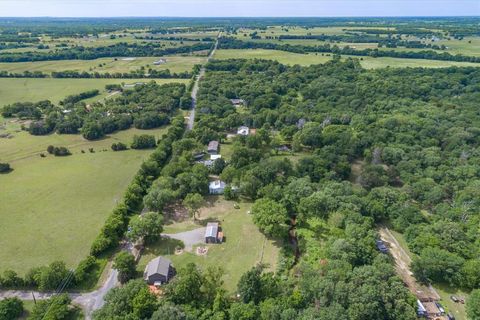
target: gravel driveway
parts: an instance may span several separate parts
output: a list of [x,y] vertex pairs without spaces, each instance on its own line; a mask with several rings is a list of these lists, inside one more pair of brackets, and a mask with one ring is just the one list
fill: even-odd
[[185,246],[185,250],[187,251],[191,251],[194,244],[204,243],[205,239],[204,239],[206,228],[207,227],[202,227],[200,228],[189,231],[172,234],[162,234],[162,237],[166,237],[179,240],[183,242]]

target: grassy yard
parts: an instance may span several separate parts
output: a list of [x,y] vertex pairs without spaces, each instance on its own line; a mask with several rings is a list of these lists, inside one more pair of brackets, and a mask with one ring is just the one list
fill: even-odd
[[[305,66],[316,64],[322,64],[330,60],[331,56],[319,54],[300,54],[277,50],[255,49],[229,49],[227,50],[218,50],[215,55],[215,59],[229,59],[240,58],[255,59],[253,58],[276,60],[283,64],[291,65],[298,64]],[[433,68],[455,66],[473,66],[480,67],[480,64],[463,62],[445,61],[435,60],[398,58],[384,57],[378,58],[354,56],[353,58],[361,59],[361,65],[367,69],[372,69],[388,67],[424,67]]]
[[193,252],[184,252],[179,255],[173,254],[178,241],[161,240],[156,244],[147,248],[138,264],[138,271],[142,273],[148,261],[159,255],[165,256],[171,259],[176,268],[181,268],[191,261],[203,268],[210,266],[220,266],[225,270],[224,280],[226,289],[231,293],[235,291],[238,281],[243,273],[260,262],[269,264],[271,271],[275,269],[279,251],[278,246],[275,242],[266,238],[253,223],[251,215],[247,213],[251,207],[251,203],[240,203],[240,209],[234,209],[233,203],[217,197],[210,197],[208,206],[202,209],[199,216],[200,221],[195,224],[190,220],[181,222],[169,223],[165,226],[165,233],[175,233],[201,227],[202,221],[219,220],[226,238],[225,242],[221,244],[208,244],[208,253],[204,256],[198,256]]
[[16,73],[22,73],[25,71],[40,71],[46,73],[58,71],[72,70],[81,72],[86,71],[86,72],[113,73],[119,72],[126,73],[140,69],[143,65],[147,70],[151,68],[155,70],[163,70],[168,69],[172,72],[180,72],[191,71],[194,65],[203,63],[206,57],[192,56],[169,56],[161,58],[168,60],[165,64],[157,65],[152,64],[160,58],[156,57],[138,57],[133,60],[122,58],[102,58],[91,60],[59,60],[31,62],[0,63],[0,70]]
[[[101,90],[101,95],[98,99],[107,95],[104,89],[105,85],[110,84],[132,83],[150,81],[149,79],[59,79],[45,78],[47,79],[23,78],[0,78],[0,108],[4,105],[24,101],[38,101],[48,99],[55,103],[70,95],[90,90],[96,89]],[[189,79],[157,79],[156,82],[160,84],[172,82],[178,82],[187,83]]]
[[[0,141],[0,161],[8,161],[14,169],[11,173],[0,175],[0,242],[2,246],[0,253],[0,270],[13,269],[21,274],[33,267],[47,264],[55,260],[64,260],[69,267],[73,267],[87,255],[91,244],[111,210],[122,197],[127,186],[143,161],[151,151],[139,151],[131,150],[120,152],[110,151],[110,144],[115,141],[131,142],[132,136],[140,131],[134,129],[113,134],[103,140],[92,142],[85,141],[80,135],[52,135],[41,137],[31,136],[24,132],[15,133],[13,138]],[[48,144],[68,147],[73,154],[67,157],[56,157],[49,155],[43,159],[37,154],[43,152]],[[165,129],[143,131],[160,137]],[[95,154],[88,151],[89,147],[94,148]]]

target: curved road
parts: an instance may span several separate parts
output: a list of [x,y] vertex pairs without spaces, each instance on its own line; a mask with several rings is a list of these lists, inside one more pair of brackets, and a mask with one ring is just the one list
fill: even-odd
[[[86,293],[68,293],[73,303],[82,307],[85,317],[85,319],[90,320],[93,312],[94,311],[102,307],[104,303],[104,298],[108,291],[119,284],[117,279],[118,275],[118,271],[109,267],[109,273],[107,279],[100,288],[94,291]],[[22,290],[7,290],[5,291],[0,291],[0,300],[7,298],[14,297],[20,298],[22,300],[33,300],[33,294],[37,300],[49,299],[56,294],[52,292],[42,292]]]

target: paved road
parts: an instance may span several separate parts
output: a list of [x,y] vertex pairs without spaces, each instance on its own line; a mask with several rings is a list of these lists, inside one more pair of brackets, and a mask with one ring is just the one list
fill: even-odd
[[[109,274],[107,279],[102,286],[102,287],[94,291],[87,293],[68,293],[74,303],[82,307],[85,315],[85,319],[90,320],[93,312],[94,311],[102,307],[104,303],[104,297],[109,290],[117,286],[118,282],[117,278],[118,274],[117,270],[111,269],[109,265]],[[4,291],[0,291],[0,300],[7,298],[16,297],[22,300],[33,300],[33,295],[35,295],[35,299],[38,300],[48,299],[55,295],[53,292],[42,292],[22,290],[8,290]]]
[[108,291],[117,286],[119,283],[117,279],[118,275],[118,271],[110,268],[108,277],[102,287],[97,290],[84,294],[79,295],[76,297],[71,297],[74,303],[82,306],[85,314],[85,319],[90,320],[93,312],[94,311],[103,307],[104,303],[104,298]]
[[[197,76],[191,93],[192,103],[192,107],[189,115],[189,119],[187,125],[187,130],[192,130],[194,125],[196,108],[197,100],[197,95],[199,87],[199,82],[201,81],[205,74],[205,68],[203,65],[200,71],[198,76],[197,74]],[[215,43],[215,45],[213,49],[210,53],[207,59],[207,63],[211,60],[215,53],[217,49],[218,45],[218,38],[222,35],[220,34],[219,34]]]
[[179,240],[183,242],[185,246],[185,250],[187,251],[191,251],[193,247],[193,245],[201,243],[205,242],[204,241],[204,237],[206,229],[206,227],[202,227],[189,231],[172,234],[162,234],[163,237],[168,237],[170,238]]

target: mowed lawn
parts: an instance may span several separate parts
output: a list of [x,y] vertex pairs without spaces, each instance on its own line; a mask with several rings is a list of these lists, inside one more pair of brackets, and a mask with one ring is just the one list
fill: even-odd
[[86,72],[113,73],[119,72],[126,73],[140,69],[142,66],[146,69],[163,70],[168,69],[172,72],[180,72],[191,71],[194,65],[203,63],[207,58],[199,56],[166,56],[161,59],[166,59],[166,63],[159,65],[154,65],[154,62],[159,60],[159,57],[140,57],[132,59],[126,58],[102,58],[91,60],[62,60],[44,61],[28,62],[0,63],[0,70],[16,73],[40,71],[46,73],[69,70],[77,71],[81,72],[86,71]]
[[[300,54],[289,52],[276,50],[256,49],[222,49],[215,52],[215,59],[238,59],[242,58],[251,59],[265,59],[276,60],[283,64],[292,65],[298,64],[304,66],[316,64],[322,64],[332,59],[332,55],[318,53]],[[456,66],[469,66],[480,67],[480,63],[457,62],[451,61],[432,60],[422,59],[413,59],[382,57],[378,58],[357,56],[351,57],[361,59],[361,65],[367,69],[372,69],[390,67],[425,67],[432,68]]]
[[252,216],[247,212],[252,208],[250,203],[240,203],[240,209],[233,208],[234,202],[223,200],[223,197],[209,197],[209,205],[201,210],[199,217],[200,221],[195,224],[190,220],[178,223],[166,224],[165,233],[176,233],[197,228],[212,220],[220,221],[226,240],[223,244],[201,244],[197,246],[208,246],[208,254],[201,256],[196,255],[195,246],[192,252],[184,252],[178,256],[174,254],[178,241],[162,240],[146,249],[139,262],[137,270],[142,273],[148,261],[159,255],[165,256],[171,259],[175,267],[179,269],[191,262],[196,263],[201,269],[210,266],[221,266],[225,272],[223,279],[225,283],[225,287],[229,292],[233,293],[242,274],[260,262],[268,264],[270,270],[274,271],[278,260],[279,244],[272,240],[266,238],[258,229],[252,221]]
[[[14,138],[0,140],[0,161],[9,161],[14,170],[7,174],[0,175],[0,270],[12,269],[22,274],[34,267],[44,265],[56,260],[63,260],[72,268],[88,254],[91,244],[98,233],[108,215],[123,195],[126,188],[144,160],[151,151],[141,151],[131,150],[120,152],[110,151],[110,144],[115,141],[131,142],[133,135],[140,130],[129,130],[113,134],[108,138],[94,142],[87,142],[79,135],[53,135],[42,137],[33,137],[24,132],[14,133]],[[56,157],[49,155],[45,158],[41,158],[38,153],[45,150],[45,146],[50,144],[69,147],[73,154],[67,157]],[[142,131],[160,137],[166,128],[154,130]],[[90,147],[95,149],[94,154],[87,151]]]
[[[101,91],[99,99],[106,96],[105,85],[110,84],[117,84],[153,81],[149,79],[59,79],[47,78],[43,79],[33,78],[0,78],[0,108],[7,104],[10,104],[15,102],[38,101],[47,99],[55,103],[57,103],[67,96],[90,90],[97,89]],[[172,82],[178,82],[187,83],[190,79],[156,79],[155,81],[160,84]]]

